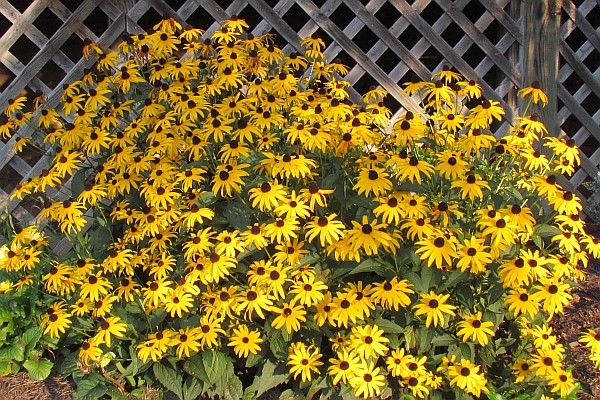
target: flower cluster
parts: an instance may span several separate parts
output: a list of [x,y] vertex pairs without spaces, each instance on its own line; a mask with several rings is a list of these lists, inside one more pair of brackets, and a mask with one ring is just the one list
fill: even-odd
[[[600,243],[584,232],[580,199],[559,184],[557,176],[572,173],[581,161],[574,141],[550,137],[536,114],[519,117],[500,140],[493,133],[506,113],[497,101],[482,99],[481,87],[447,68],[433,75],[431,82],[407,82],[405,92],[421,101],[424,113],[407,112],[392,123],[383,90],[371,90],[356,104],[350,100],[345,65],[325,62],[323,41],[315,36],[302,41],[306,53],[285,55],[269,35],[253,36],[243,20],[233,18],[211,35],[168,19],[158,24],[153,33],[128,37],[115,52],[106,52],[88,42],[83,55],[97,60],[81,79],[65,87],[59,108],[53,109],[38,98],[31,113],[24,97],[9,102],[0,131],[7,138],[25,123],[35,128],[35,136],[18,141],[21,147],[38,145],[53,150],[51,166],[18,185],[11,197],[40,196],[71,181],[67,197],[46,198],[38,220],[73,242],[75,250],[59,261],[48,251],[48,238],[36,226],[18,227],[0,254],[0,267],[15,291],[34,285],[56,299],[40,322],[46,334],[68,343],[77,342],[79,359],[93,367],[111,350],[144,363],[187,359],[208,348],[245,361],[252,368],[263,358],[285,366],[295,381],[322,380],[331,391],[348,386],[360,397],[379,396],[386,387],[400,387],[417,398],[453,390],[476,396],[503,383],[511,369],[513,387],[541,386],[564,397],[575,386],[564,362],[565,351],[547,323],[569,303],[572,282],[581,280],[590,255],[600,256]],[[521,92],[529,110],[541,106],[546,96],[534,85]]]

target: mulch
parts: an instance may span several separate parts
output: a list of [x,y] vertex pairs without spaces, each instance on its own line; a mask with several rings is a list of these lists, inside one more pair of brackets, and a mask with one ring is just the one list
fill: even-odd
[[72,400],[74,397],[74,388],[65,378],[56,375],[52,375],[43,382],[31,380],[27,373],[19,373],[0,378],[0,400]]

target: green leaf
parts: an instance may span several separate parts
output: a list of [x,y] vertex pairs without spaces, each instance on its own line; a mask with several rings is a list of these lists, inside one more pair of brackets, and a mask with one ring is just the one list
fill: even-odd
[[435,346],[448,346],[456,344],[457,340],[453,337],[448,334],[444,334],[444,335],[437,336],[433,338],[432,343]]
[[389,320],[381,318],[375,321],[375,324],[386,333],[389,334],[395,334],[404,333],[405,329],[399,325]]
[[500,300],[502,296],[505,292],[505,290],[502,284],[501,283],[497,283],[488,290],[487,297],[488,305],[493,304]]
[[247,229],[247,226],[251,225],[250,215],[251,216],[250,210],[238,199],[228,202],[223,214],[229,223],[234,227],[239,230],[243,231]]
[[214,385],[218,382],[220,378],[226,371],[228,361],[225,355],[221,351],[215,350],[207,350],[201,353],[202,359],[205,370],[207,374],[209,384]]
[[275,365],[271,360],[266,359],[259,373],[255,377],[253,383],[248,387],[244,393],[244,399],[248,399],[257,398],[270,389],[279,385],[287,381],[290,375],[285,367]]
[[273,330],[270,338],[269,339],[269,346],[272,353],[276,358],[283,357],[287,354],[287,345],[281,333],[281,331],[277,330]]
[[194,400],[198,398],[203,391],[203,382],[193,377],[188,377],[184,383],[182,392],[183,396],[183,400]]
[[382,268],[382,264],[375,259],[369,258],[359,264],[348,273],[350,275],[362,273],[366,272],[375,273]]
[[534,227],[534,235],[537,235],[541,237],[549,237],[557,235],[562,233],[562,231],[554,226],[546,224],[541,224]]
[[422,327],[420,330],[419,335],[419,353],[423,353],[430,347],[432,342],[435,335],[435,331],[434,329],[430,329],[426,327]]
[[43,331],[39,326],[29,327],[31,328],[24,332],[21,338],[22,342],[25,347],[25,352],[28,353],[34,348],[42,336]]
[[208,382],[209,378],[205,369],[201,354],[196,354],[191,357],[185,362],[183,367],[186,372],[196,378],[204,382]]
[[9,345],[1,349],[0,350],[0,362],[5,361],[18,361],[20,362],[24,360],[24,347],[14,342]]
[[423,267],[421,271],[421,283],[424,290],[423,292],[428,292],[431,287],[436,285],[441,279],[441,272],[439,269],[430,267]]
[[46,379],[50,375],[53,365],[52,361],[45,359],[36,360],[30,359],[25,361],[23,365],[28,372],[30,377],[35,380],[42,381]]
[[77,389],[75,393],[75,400],[97,400],[101,398],[107,392],[107,388],[105,384],[99,379],[88,378],[83,380],[79,381],[77,385]]
[[176,369],[170,366],[166,365],[162,363],[155,363],[153,366],[153,370],[154,374],[157,379],[163,386],[177,395],[180,399],[183,398],[182,389],[182,376],[178,373]]
[[83,192],[85,184],[85,175],[86,171],[83,169],[79,169],[73,176],[71,180],[71,189],[72,197],[76,199],[78,195]]
[[469,274],[457,269],[453,271],[443,283],[440,288],[440,290],[444,291],[451,288],[455,286],[459,283],[466,281],[469,277]]

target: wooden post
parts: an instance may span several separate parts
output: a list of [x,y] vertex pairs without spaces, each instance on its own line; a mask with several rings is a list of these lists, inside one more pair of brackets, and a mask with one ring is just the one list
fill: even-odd
[[557,116],[557,87],[560,38],[559,34],[562,0],[522,0],[522,6],[524,41],[522,64],[523,72],[523,87],[529,86],[535,81],[539,82],[542,90],[547,94],[549,102],[546,108],[541,111],[540,116],[552,136],[559,136],[560,128]]

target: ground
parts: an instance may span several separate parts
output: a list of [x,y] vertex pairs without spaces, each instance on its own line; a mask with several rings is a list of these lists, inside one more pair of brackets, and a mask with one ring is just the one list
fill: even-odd
[[[596,369],[589,359],[589,350],[576,341],[581,332],[589,328],[598,328],[600,317],[600,264],[599,260],[594,260],[590,265],[587,271],[588,275],[586,281],[572,291],[573,301],[565,310],[564,315],[554,318],[552,322],[553,329],[567,348],[568,354],[567,364],[573,366],[573,376],[583,385],[583,391],[579,393],[579,400],[593,400],[600,399],[600,370]],[[73,389],[68,382],[59,377],[52,376],[45,382],[32,381],[25,373],[0,378],[0,400],[73,400]]]

